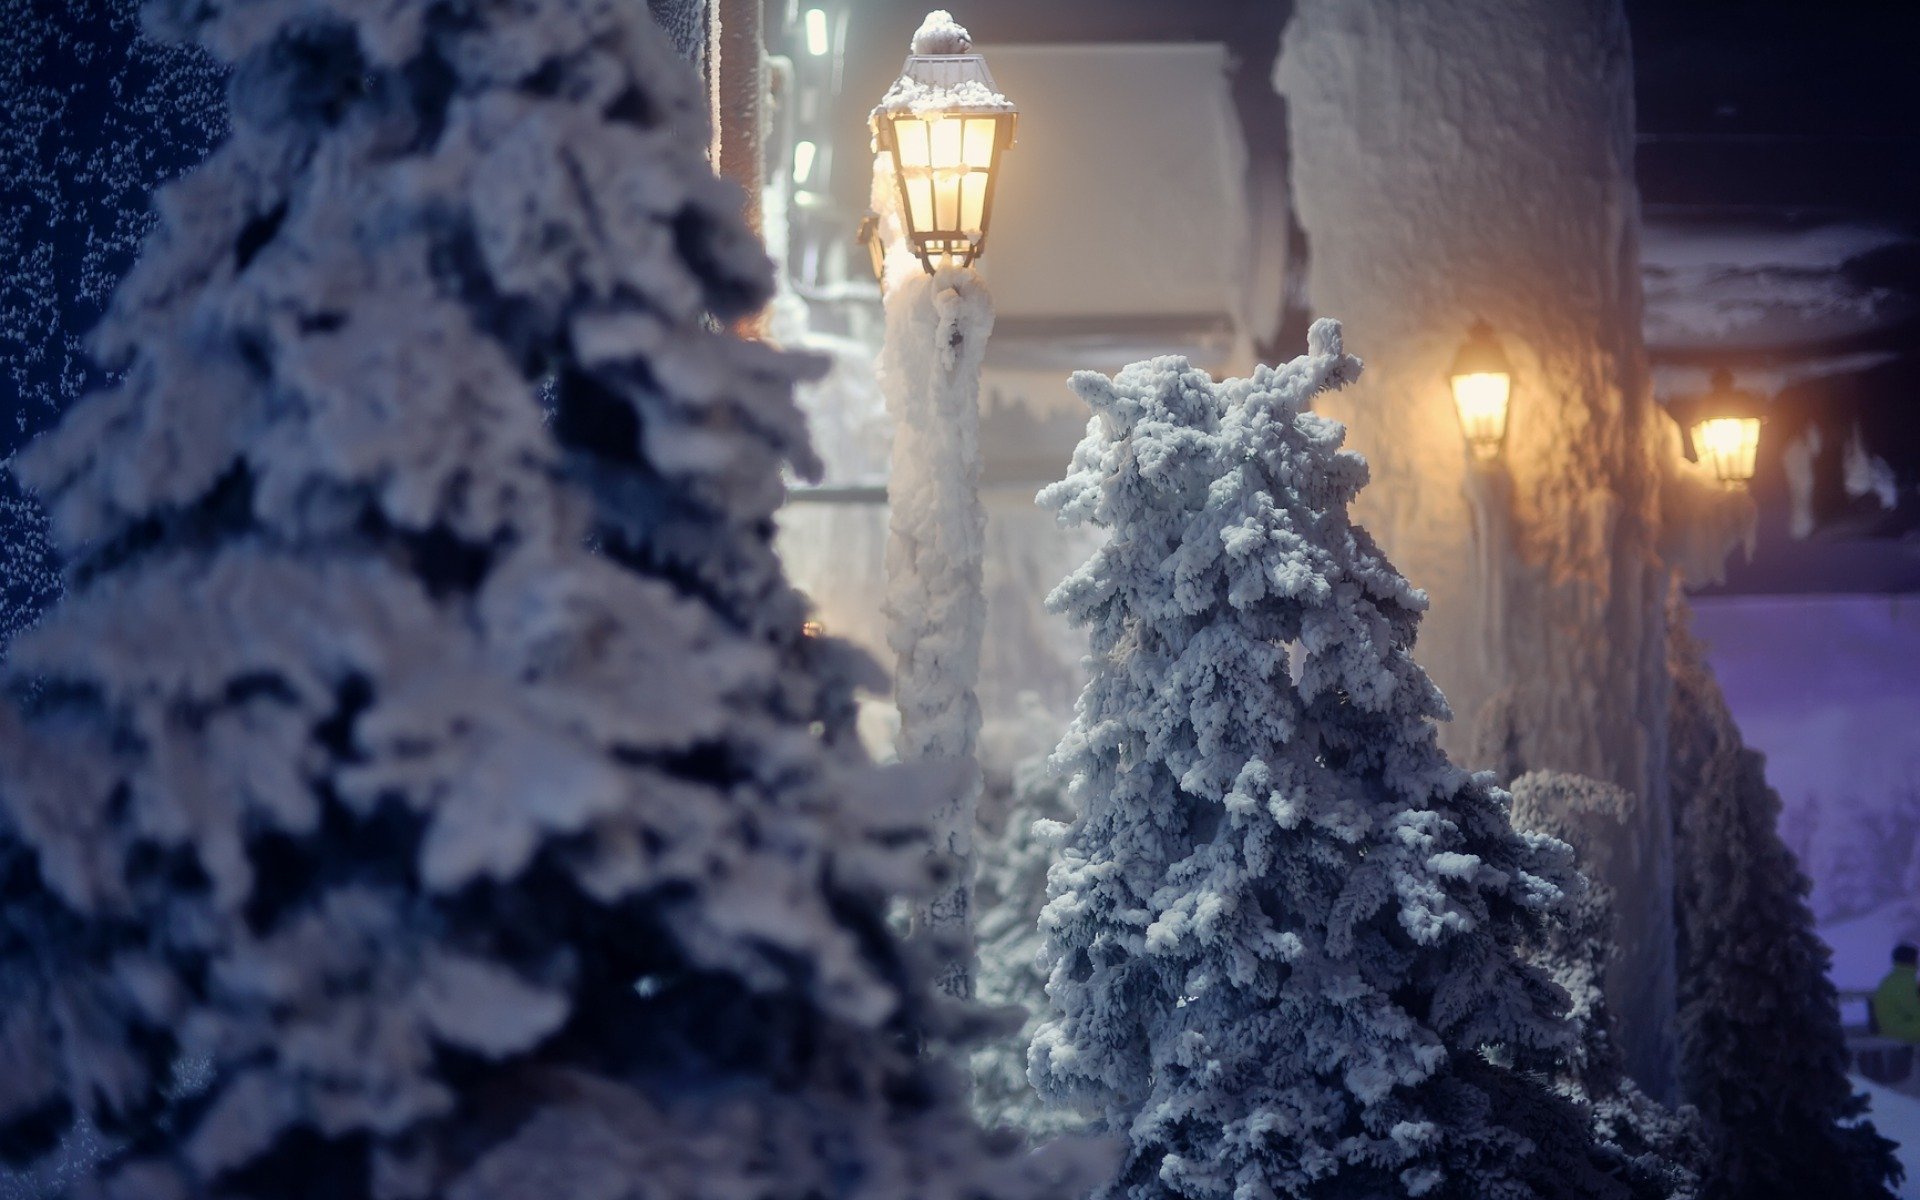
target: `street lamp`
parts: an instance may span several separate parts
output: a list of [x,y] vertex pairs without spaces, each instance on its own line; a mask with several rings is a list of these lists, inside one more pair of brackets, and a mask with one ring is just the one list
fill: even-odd
[[982,56],[971,53],[970,36],[944,11],[931,12],[915,35],[901,74],[870,115],[875,151],[888,157],[897,192],[903,236],[930,275],[941,265],[971,266],[985,248],[1002,153],[1013,145],[1018,111],[997,89]]
[[1754,393],[1734,388],[1732,374],[1721,367],[1712,373],[1709,393],[1696,404],[1691,431],[1692,440],[1698,460],[1709,466],[1722,486],[1731,489],[1745,488],[1755,474],[1758,442],[1763,410],[1759,397]]
[[1497,457],[1505,438],[1511,387],[1511,371],[1509,363],[1489,324],[1481,319],[1475,322],[1456,355],[1450,371],[1451,386],[1463,433],[1477,461],[1490,461]]
[[[945,11],[935,11],[919,26],[903,71],[872,114],[875,157],[872,218],[862,232],[881,278],[885,333],[878,372],[893,433],[890,462],[885,610],[895,663],[894,695],[901,721],[895,743],[900,761],[941,767],[950,784],[928,821],[942,882],[913,912],[914,932],[943,960],[936,984],[951,996],[972,995],[972,841],[979,790],[977,685],[986,609],[983,569],[986,519],[980,496],[980,377],[994,316],[990,293],[974,265],[984,248],[1001,154],[1012,143],[1015,109],[996,89],[969,36]],[[925,271],[904,267],[910,251]]]

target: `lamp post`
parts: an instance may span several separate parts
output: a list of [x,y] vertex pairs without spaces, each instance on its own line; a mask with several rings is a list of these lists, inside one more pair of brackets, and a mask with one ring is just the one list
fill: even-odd
[[1501,458],[1507,430],[1513,375],[1507,356],[1488,322],[1477,320],[1457,352],[1448,373],[1451,391],[1472,464],[1463,486],[1473,514],[1481,624],[1481,668],[1490,677],[1504,677],[1508,668],[1504,641],[1508,592],[1508,564],[1512,543],[1512,481]]
[[888,639],[896,658],[895,695],[901,721],[896,746],[902,761],[949,765],[951,784],[931,823],[940,885],[915,914],[915,930],[945,959],[938,985],[961,998],[972,995],[972,838],[979,783],[975,749],[980,720],[976,692],[985,611],[983,572],[985,517],[979,494],[979,376],[993,319],[991,299],[974,265],[985,246],[1000,158],[1011,142],[1016,110],[996,89],[966,30],[937,10],[920,26],[901,74],[871,116],[875,155],[874,220],[863,232],[881,273],[886,332],[878,371],[893,429],[886,559]]
[[1744,489],[1755,475],[1759,434],[1763,418],[1763,406],[1757,394],[1734,388],[1732,374],[1722,367],[1712,373],[1709,392],[1696,405],[1690,432],[1697,459],[1711,468],[1723,488]]

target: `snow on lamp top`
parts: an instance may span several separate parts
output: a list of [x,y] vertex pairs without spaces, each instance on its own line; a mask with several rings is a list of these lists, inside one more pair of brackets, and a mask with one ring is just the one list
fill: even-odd
[[972,44],[968,31],[956,22],[947,10],[934,10],[927,15],[913,36],[911,43],[911,54],[918,56],[965,54],[971,52]]

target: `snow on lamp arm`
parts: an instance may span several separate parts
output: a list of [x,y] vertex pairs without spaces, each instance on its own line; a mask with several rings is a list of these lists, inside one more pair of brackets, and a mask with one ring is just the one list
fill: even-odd
[[1759,433],[1763,417],[1760,399],[1754,393],[1736,389],[1730,372],[1723,368],[1713,371],[1709,393],[1698,403],[1690,430],[1691,438],[1698,460],[1711,468],[1722,486],[1731,489],[1745,488],[1755,474]]
[[1511,370],[1507,358],[1490,325],[1482,319],[1471,327],[1467,341],[1459,348],[1449,373],[1452,391],[1464,435],[1476,461],[1489,461],[1497,457],[1505,439],[1511,388]]
[[1512,375],[1509,361],[1489,322],[1476,319],[1447,372],[1458,416],[1471,461],[1463,487],[1473,513],[1478,560],[1475,574],[1480,590],[1482,668],[1491,678],[1505,678],[1509,669],[1505,637],[1511,551],[1513,544],[1512,479],[1499,459],[1507,431]]
[[972,266],[985,248],[1002,154],[1013,145],[1018,111],[997,89],[982,56],[971,53],[970,36],[943,11],[935,11],[919,28],[901,73],[871,115],[875,151],[888,156],[895,180],[901,231],[929,275],[941,265]]

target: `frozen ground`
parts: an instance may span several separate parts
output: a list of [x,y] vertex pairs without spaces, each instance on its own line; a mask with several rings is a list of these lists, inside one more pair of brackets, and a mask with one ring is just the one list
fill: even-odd
[[[1818,931],[1834,953],[1830,976],[1842,992],[1871,990],[1886,971],[1891,947],[1903,940],[1920,940],[1920,913],[1910,902],[1900,901],[1865,915],[1824,926]],[[1905,1200],[1920,1200],[1920,1078],[1912,1079],[1900,1091],[1852,1076],[1852,1083],[1871,1097],[1870,1117],[1881,1133],[1900,1143],[1899,1157],[1907,1176],[1899,1194]],[[1865,1022],[1864,1002],[1843,1000],[1842,1016],[1850,1025]]]
[[1871,1102],[1870,1116],[1878,1131],[1900,1143],[1899,1159],[1907,1174],[1899,1193],[1903,1200],[1920,1200],[1920,1097],[1873,1084],[1854,1075],[1851,1080],[1857,1088],[1869,1095]]

